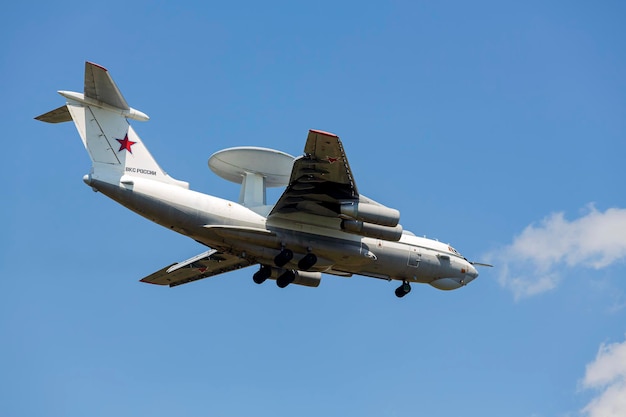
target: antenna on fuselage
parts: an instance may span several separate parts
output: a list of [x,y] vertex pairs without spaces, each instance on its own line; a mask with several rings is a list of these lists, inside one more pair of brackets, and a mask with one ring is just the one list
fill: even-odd
[[267,207],[266,196],[266,188],[273,187],[284,187],[288,185],[293,164],[295,158],[289,154],[276,150],[257,147],[236,147],[222,150],[215,153],[208,160],[209,168],[220,177],[232,182],[241,184],[239,203],[253,210],[258,209],[265,212]]

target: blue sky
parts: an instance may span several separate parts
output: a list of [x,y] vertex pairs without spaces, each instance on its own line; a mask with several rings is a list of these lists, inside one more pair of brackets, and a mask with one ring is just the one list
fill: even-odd
[[[606,417],[626,415],[626,201],[623,190],[626,143],[626,30],[623,23],[626,6],[620,1],[594,2],[324,2],[42,2],[6,4],[0,18],[0,82],[4,153],[1,215],[6,222],[0,237],[0,416],[208,416],[415,416],[439,416]],[[130,105],[150,115],[149,123],[132,123],[162,167],[197,190],[236,201],[239,187],[216,176],[207,168],[207,157],[223,148],[246,145],[270,147],[298,156],[310,127],[333,132],[342,137],[360,192],[401,211],[404,229],[451,243],[469,259],[495,263],[466,288],[447,293],[419,284],[401,301],[392,294],[396,284],[358,277],[348,279],[326,276],[318,289],[253,284],[251,268],[172,289],[140,284],[138,279],[162,267],[204,251],[197,243],[157,226],[97,194],[81,183],[90,161],[72,124],[47,125],[32,118],[64,103],[57,90],[82,91],[84,60],[107,66]]]

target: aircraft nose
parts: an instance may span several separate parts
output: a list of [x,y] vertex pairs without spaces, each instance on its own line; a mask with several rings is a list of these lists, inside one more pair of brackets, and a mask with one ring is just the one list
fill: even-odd
[[468,265],[467,271],[464,280],[464,284],[466,285],[478,277],[479,274],[474,266],[470,264],[471,265]]

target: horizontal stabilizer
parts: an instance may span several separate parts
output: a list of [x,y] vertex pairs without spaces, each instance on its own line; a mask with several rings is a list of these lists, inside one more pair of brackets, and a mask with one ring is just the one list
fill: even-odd
[[106,68],[90,62],[85,62],[84,96],[94,99],[119,109],[128,110],[129,106]]
[[58,123],[67,122],[72,120],[70,113],[66,105],[63,106],[36,117],[35,119],[43,122],[52,123]]

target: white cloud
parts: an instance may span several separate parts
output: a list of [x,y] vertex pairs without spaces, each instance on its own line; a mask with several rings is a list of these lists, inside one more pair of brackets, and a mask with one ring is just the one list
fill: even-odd
[[498,266],[500,284],[513,291],[516,299],[541,293],[555,288],[560,282],[560,271],[569,268],[581,267],[604,268],[626,258],[626,209],[611,208],[601,213],[593,205],[589,205],[587,214],[573,221],[568,221],[562,212],[552,214],[541,221],[538,225],[532,224],[525,228],[519,236],[515,237],[511,244],[500,250],[493,252],[487,256]]
[[591,417],[621,417],[626,416],[626,341],[620,343],[602,344],[599,349],[596,357],[594,361],[587,365],[585,376],[582,382],[582,387],[586,389],[592,389],[599,390],[599,394],[582,409],[582,413],[586,416]]

